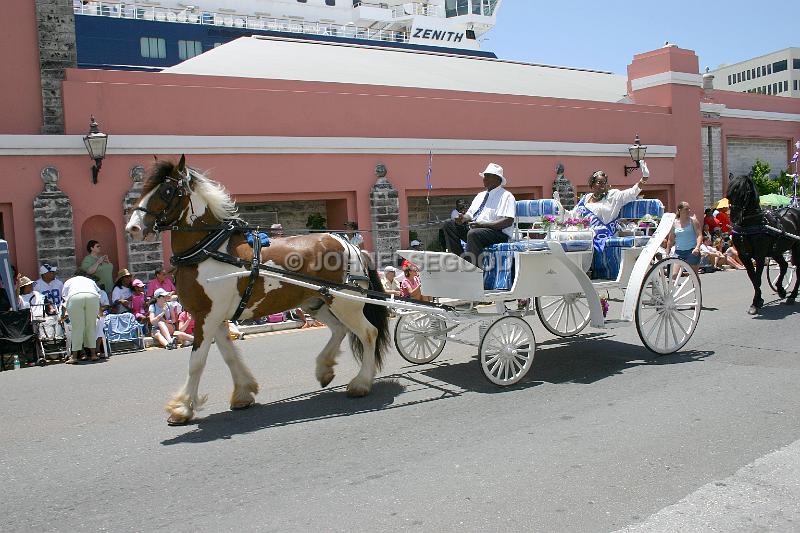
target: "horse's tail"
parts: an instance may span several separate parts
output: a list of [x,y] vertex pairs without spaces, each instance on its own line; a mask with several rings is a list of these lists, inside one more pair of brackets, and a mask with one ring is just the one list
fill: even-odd
[[[379,371],[382,366],[384,353],[388,347],[390,339],[389,328],[389,312],[387,307],[380,305],[368,303],[364,305],[363,312],[366,319],[379,331],[375,343],[375,359],[376,367]],[[363,346],[359,338],[351,332],[349,335],[349,339],[352,352],[359,361],[363,358]],[[384,292],[383,287],[377,272],[375,269],[369,268],[368,273],[370,284],[370,290],[377,292]]]

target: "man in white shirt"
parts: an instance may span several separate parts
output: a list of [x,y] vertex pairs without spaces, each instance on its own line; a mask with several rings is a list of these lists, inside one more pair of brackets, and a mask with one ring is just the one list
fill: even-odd
[[[481,264],[478,257],[487,246],[508,241],[512,234],[512,226],[516,212],[516,202],[514,196],[503,188],[507,181],[503,174],[503,167],[491,162],[481,174],[486,191],[478,194],[465,214],[446,222],[443,229],[448,250],[462,257],[477,266]],[[461,241],[466,242],[466,252],[462,246]]]
[[46,301],[50,302],[56,309],[60,307],[62,300],[63,287],[64,285],[62,281],[56,278],[57,267],[48,263],[43,263],[39,268],[40,278],[34,283],[34,290],[42,294]]

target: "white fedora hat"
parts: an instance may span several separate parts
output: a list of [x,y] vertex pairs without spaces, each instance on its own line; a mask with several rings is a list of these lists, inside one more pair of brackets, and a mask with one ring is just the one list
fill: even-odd
[[503,168],[499,165],[495,163],[490,163],[484,171],[479,173],[482,178],[486,174],[490,174],[498,176],[501,180],[501,186],[506,186],[507,181],[503,174]]

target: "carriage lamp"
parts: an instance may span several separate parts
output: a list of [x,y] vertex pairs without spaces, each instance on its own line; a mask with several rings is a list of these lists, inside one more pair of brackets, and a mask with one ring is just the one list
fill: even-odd
[[85,145],[90,157],[96,162],[92,169],[92,183],[97,185],[99,171],[101,167],[102,161],[105,157],[108,139],[108,135],[99,131],[99,127],[95,120],[95,116],[91,115],[90,122],[90,131],[83,139]]
[[633,145],[629,147],[630,158],[634,161],[635,165],[633,166],[624,166],[624,171],[625,177],[634,170],[640,168],[640,161],[644,159],[646,154],[647,146],[642,146],[638,134],[636,134]]

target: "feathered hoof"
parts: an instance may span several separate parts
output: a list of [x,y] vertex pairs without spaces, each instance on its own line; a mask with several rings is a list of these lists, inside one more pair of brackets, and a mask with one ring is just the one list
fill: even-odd
[[247,401],[240,401],[235,403],[231,403],[230,408],[232,410],[243,410],[247,409],[251,407],[255,404],[255,400],[252,399]]
[[187,424],[192,417],[187,417],[175,414],[171,414],[166,421],[169,426],[182,426]]
[[756,305],[751,305],[747,312],[750,315],[756,315],[758,312],[758,307],[754,306]]
[[785,302],[786,305],[794,305],[796,302],[796,300],[797,299],[789,297]]
[[321,387],[324,388],[331,383],[335,376],[335,373],[332,371],[330,371],[318,378]]
[[371,385],[359,384],[354,382],[350,382],[347,387],[347,396],[352,397],[363,397],[369,394],[371,389]]

